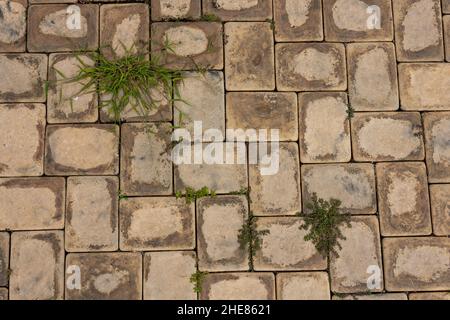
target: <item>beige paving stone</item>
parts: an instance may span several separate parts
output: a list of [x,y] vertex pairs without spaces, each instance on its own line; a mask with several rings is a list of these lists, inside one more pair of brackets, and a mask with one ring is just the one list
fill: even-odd
[[[226,98],[227,129],[237,130],[238,129],[249,130],[256,129],[254,130],[267,129],[267,139],[271,140],[270,135],[273,129],[279,130],[279,141],[294,141],[298,140],[298,115],[297,98],[295,93],[267,92],[228,92]],[[239,138],[238,141],[244,141],[248,139]],[[230,136],[226,140],[233,140]]]
[[0,301],[4,300],[8,300],[8,288],[0,288]]
[[203,12],[206,14],[213,14],[218,17],[223,21],[264,21],[272,18],[272,1],[268,0],[202,0],[203,4]]
[[351,106],[357,111],[374,111],[397,110],[399,107],[399,100],[397,74],[397,69],[394,44],[390,43],[354,43],[347,45],[349,84],[349,96]]
[[67,203],[65,233],[65,248],[67,252],[102,251],[114,251],[118,249],[118,204],[119,182],[117,177],[69,177],[67,181]]
[[426,165],[422,162],[398,162],[396,163],[380,163],[376,164],[377,187],[378,193],[378,202],[381,232],[382,236],[401,236],[430,235],[432,231]]
[[226,89],[232,91],[261,90],[275,90],[274,62],[274,52],[273,33],[269,22],[230,22],[225,24],[225,67]]
[[442,9],[443,13],[450,14],[450,0],[442,0]]
[[[324,2],[324,7],[325,37],[326,41],[352,42],[355,41],[391,41],[393,38],[392,15],[391,0],[330,0]],[[371,6],[378,6],[374,8]]]
[[410,293],[409,296],[409,300],[450,300],[450,292],[425,292],[421,293]]
[[11,238],[11,254],[10,267],[12,271],[10,278],[10,300],[58,300],[63,299],[64,291],[64,238],[63,231],[28,231],[26,232],[13,232]]
[[450,110],[450,92],[448,89],[450,86],[450,64],[446,63],[403,63],[398,66],[401,109],[406,110],[433,111]]
[[121,170],[120,174],[121,182],[121,190],[128,195],[168,195],[172,194],[172,165],[170,155],[170,139],[171,129],[169,123],[153,124],[138,123],[140,124],[126,124],[122,125],[121,145]]
[[[49,63],[49,73],[48,78],[49,80],[47,105],[48,109],[47,119],[49,123],[97,122],[98,116],[98,109],[97,94],[94,92],[79,95],[80,90],[87,84],[87,81],[73,82],[67,80],[76,77],[82,65],[78,59],[81,59],[85,65],[93,66],[94,62],[90,57],[85,55],[81,56],[70,54],[60,53],[62,54],[50,54]],[[95,88],[91,87],[87,90],[94,90]]]
[[319,41],[323,40],[323,33],[322,2],[319,0],[274,0],[274,7],[275,38],[277,42],[303,41]]
[[261,249],[256,252],[254,259],[254,269],[258,271],[316,270],[323,270],[327,268],[327,259],[322,256],[316,249],[312,243],[303,239],[307,233],[305,230],[298,229],[303,225],[302,219],[295,217],[262,217],[257,219],[257,231],[268,230],[267,234],[261,236]]
[[2,76],[0,79],[0,102],[45,102],[46,96],[44,87],[47,79],[47,56],[42,54],[0,54],[0,68],[2,71]]
[[[70,5],[62,4],[52,4],[50,5],[31,5],[28,9],[28,18],[27,23],[28,27],[27,36],[27,49],[31,52],[45,52],[66,51],[89,50],[94,50],[98,48],[98,24],[99,6],[94,4],[81,4],[77,5],[79,9],[80,17],[77,21],[78,11],[74,8],[68,8]],[[67,23],[72,18],[73,23]]]
[[193,290],[193,286],[190,280],[191,275],[196,271],[196,261],[195,252],[189,251],[174,251],[172,252],[153,252],[144,254],[144,300],[197,300],[197,295]]
[[[383,287],[383,267],[381,253],[381,247],[378,220],[375,216],[367,216],[365,217],[353,217],[351,221],[351,229],[344,225],[341,230],[346,239],[340,241],[342,248],[339,252],[339,257],[332,255],[330,261],[330,266],[331,288],[333,292],[344,293],[366,292],[370,290],[372,292],[382,291]],[[373,272],[370,268],[379,268],[379,279],[376,278],[377,274]],[[375,288],[370,288],[369,285],[375,285]],[[372,280],[370,276],[376,276]]]
[[47,127],[46,136],[45,173],[49,175],[105,175],[118,173],[118,158],[119,128],[115,125],[51,125]]
[[[71,289],[66,285],[65,298],[68,300],[138,300],[142,299],[142,253],[118,252],[114,253],[72,253],[67,255],[66,260],[66,267],[75,266],[79,268],[81,279],[81,289]],[[71,281],[68,277],[67,282]],[[71,274],[68,272],[67,277]]]
[[376,113],[356,113],[351,121],[353,156],[355,161],[388,161],[411,160],[424,160],[423,132],[420,114],[416,112],[400,112],[394,113],[378,112]]
[[444,112],[436,113],[430,112],[432,113],[424,113],[423,119],[425,135],[426,155],[426,160],[428,172],[428,179],[430,183],[450,183],[450,112]]
[[0,10],[2,13],[2,18],[0,22],[0,52],[24,52],[26,44],[26,20],[27,0],[14,0],[10,1],[6,0],[0,0]]
[[330,288],[328,276],[327,272],[292,272],[288,273],[279,273],[276,275],[277,289],[277,300],[330,300]]
[[443,237],[404,237],[400,238],[383,238],[383,251],[385,278],[385,286],[388,291],[429,291],[450,290],[450,239]]
[[[290,215],[294,215],[301,211],[300,171],[298,145],[295,143],[281,143],[279,146],[279,163],[273,175],[263,175],[261,170],[263,166],[259,164],[249,164],[249,171],[250,195],[251,205],[251,209],[256,216]],[[251,148],[256,145],[251,143]]]
[[206,276],[203,282],[200,297],[201,300],[275,300],[275,281],[273,273],[211,273]]
[[[443,16],[443,29],[444,35],[445,51],[446,55],[444,56],[447,58],[445,58],[447,62],[450,62],[450,15],[447,15]],[[449,11],[450,9],[450,1],[449,3]]]
[[151,13],[152,21],[170,20],[183,19],[195,19],[200,18],[201,12],[201,0],[151,0]]
[[382,293],[378,294],[370,294],[352,295],[348,295],[344,297],[339,297],[335,295],[333,296],[332,300],[408,300],[408,296],[404,293]]
[[9,281],[9,265],[10,245],[10,236],[8,232],[0,232],[0,286],[7,286]]
[[65,184],[65,179],[61,177],[44,177],[40,178],[8,178],[0,179],[0,230],[31,230],[60,229],[64,228]]
[[347,82],[345,56],[345,48],[343,44],[335,43],[291,43],[289,44],[279,44],[275,45],[276,61],[277,89],[281,91],[345,91],[347,87]]
[[349,162],[351,157],[350,128],[347,111],[347,95],[344,93],[310,93],[299,93],[298,97],[299,103],[299,133],[300,156],[302,163],[333,162]]
[[305,213],[309,210],[304,205],[310,203],[312,194],[316,193],[317,197],[328,201],[332,198],[342,201],[340,209],[344,212],[349,212],[352,214],[370,214],[375,213],[377,209],[376,196],[374,167],[370,164],[322,164],[320,165],[304,165],[301,167],[302,177],[302,197]]
[[450,235],[450,184],[438,184],[434,185],[430,185],[429,189],[430,191],[431,209],[433,225],[433,234],[441,236]]
[[44,144],[45,124],[45,116],[46,110],[44,104],[0,104],[0,176],[37,176],[42,175],[43,171]]
[[194,204],[186,204],[185,199],[176,199],[173,197],[151,197],[147,198],[130,198],[120,202],[120,239],[119,244],[121,250],[127,251],[175,250],[193,249],[195,246],[195,213]]
[[28,3],[31,4],[38,4],[55,3],[75,3],[78,1],[76,0],[28,0]]
[[198,268],[203,271],[233,271],[248,270],[248,251],[241,248],[238,239],[239,231],[244,224],[248,216],[248,203],[245,196],[225,196],[202,198],[197,201],[197,238]]
[[444,58],[444,53],[442,29],[441,5],[439,0],[401,0],[397,1],[393,1],[393,5],[395,32],[395,39],[398,61],[442,61]]
[[161,50],[164,48],[164,44],[168,43],[171,50],[165,52],[163,61],[168,67],[173,68],[187,70],[196,70],[198,67],[217,70],[223,68],[223,28],[221,23],[216,22],[195,21],[197,22],[160,22],[152,23],[151,28],[151,49],[153,53],[161,54]]

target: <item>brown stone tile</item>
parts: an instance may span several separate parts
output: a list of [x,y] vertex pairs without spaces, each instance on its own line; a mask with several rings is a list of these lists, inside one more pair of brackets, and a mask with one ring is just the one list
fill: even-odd
[[0,10],[2,13],[2,20],[0,23],[0,52],[24,52],[26,44],[26,20],[27,0],[14,0],[10,1],[2,1],[0,4]]
[[277,289],[277,300],[330,300],[330,288],[328,276],[327,272],[291,272],[287,273],[279,273],[276,275]]
[[8,300],[8,288],[0,288],[0,301],[4,300]]
[[176,19],[195,19],[200,18],[201,12],[201,0],[151,0],[151,15],[152,21],[156,21]]
[[206,14],[213,14],[218,17],[223,21],[264,21],[272,18],[272,1],[268,0],[202,0],[203,4],[203,12]]
[[[450,62],[450,15],[447,15],[443,16],[443,29],[444,35],[445,51],[446,55],[444,56],[447,58],[445,58],[447,62]],[[450,9],[450,1],[449,3],[449,11]]]
[[433,225],[433,234],[441,236],[450,235],[450,184],[438,184],[429,186],[430,190],[431,209]]
[[450,292],[425,292],[421,293],[410,293],[409,296],[409,300],[450,300]]
[[[28,3],[31,4],[43,4],[60,3],[75,3],[78,1],[76,0],[28,0]],[[109,0],[103,0],[102,1],[106,2]]]
[[9,281],[9,265],[10,245],[10,236],[8,232],[0,232],[0,286],[7,286]]
[[333,296],[332,300],[408,300],[408,296],[404,293],[385,293],[375,294],[369,293],[371,294],[350,295],[344,296],[346,297],[342,297],[335,295]]
[[450,0],[442,0],[442,9],[443,13],[450,14]]

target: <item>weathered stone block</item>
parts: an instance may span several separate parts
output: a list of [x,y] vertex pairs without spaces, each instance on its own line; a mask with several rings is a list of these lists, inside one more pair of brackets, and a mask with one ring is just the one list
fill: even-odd
[[8,288],[0,288],[0,301],[4,300],[8,300],[8,296],[9,296],[8,292]]
[[433,230],[435,235],[444,236],[450,236],[450,184],[438,184],[429,186],[430,190],[431,209],[433,225]]
[[24,52],[26,44],[26,20],[27,0],[11,0],[13,1],[2,0],[0,3],[0,12],[2,12],[2,18],[0,22],[0,52]]
[[279,273],[276,275],[277,289],[277,300],[330,300],[330,288],[328,276],[326,272],[292,272],[288,273]]
[[410,293],[409,296],[409,300],[450,300],[450,292],[425,292],[421,293]]
[[223,21],[264,21],[272,18],[272,1],[268,0],[202,0],[203,4],[203,12],[207,14],[212,14],[218,17]]
[[200,18],[201,12],[201,0],[151,0],[151,15],[152,21],[156,21],[176,19],[195,19]]
[[374,294],[370,293],[370,294],[348,295],[344,297],[342,297],[335,295],[333,296],[332,300],[383,300],[381,301],[388,300],[408,300],[408,296],[404,293],[386,293]]
[[0,232],[0,286],[7,286],[9,281],[9,265],[10,245],[10,236],[8,232]]
[[443,13],[450,14],[450,0],[442,0],[442,9]]
[[[443,26],[444,38],[446,58],[445,58],[447,62],[450,62],[450,15],[446,15],[444,16],[443,17]],[[449,11],[450,9],[450,0],[449,2]]]

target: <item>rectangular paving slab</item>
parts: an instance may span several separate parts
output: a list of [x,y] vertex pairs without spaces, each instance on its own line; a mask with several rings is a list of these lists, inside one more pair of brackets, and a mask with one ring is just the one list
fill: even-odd
[[409,296],[409,300],[450,300],[450,292],[424,292],[420,293],[410,293]]
[[441,236],[450,235],[450,184],[437,184],[435,185],[430,185],[430,191],[431,209],[433,225],[433,234]]
[[0,301],[4,300],[8,300],[8,296],[9,296],[8,292],[8,288],[0,288]]
[[[444,35],[445,53],[446,53],[445,58],[447,62],[450,62],[450,15],[447,15],[443,16],[443,27]],[[449,1],[449,5],[450,7],[450,3]]]
[[326,272],[289,272],[284,273],[282,272],[276,274],[277,290],[277,300],[330,300],[330,288],[328,276]]
[[151,0],[151,15],[152,21],[170,20],[185,19],[195,19],[200,18],[201,12],[201,0]]
[[272,18],[272,1],[268,0],[202,0],[203,6],[203,12],[206,14],[211,14],[218,17],[223,21],[264,21]]
[[10,246],[10,236],[8,232],[0,232],[0,286],[8,286],[9,278],[9,266]]
[[0,35],[0,52],[24,52],[26,44],[26,20],[27,0],[13,0],[11,1],[2,1],[0,4],[0,10],[2,13],[2,20],[0,23],[0,28],[2,31]]

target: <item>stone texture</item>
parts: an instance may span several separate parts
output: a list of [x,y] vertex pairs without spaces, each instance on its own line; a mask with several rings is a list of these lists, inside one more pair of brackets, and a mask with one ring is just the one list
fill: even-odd
[[0,230],[31,230],[60,229],[64,228],[65,183],[65,179],[61,177],[44,177],[40,178],[12,178],[0,179]]
[[[267,129],[267,134],[270,135],[269,130],[275,129],[279,130],[279,141],[294,141],[298,140],[298,115],[297,98],[295,93],[267,92],[228,92],[226,100],[227,129],[237,130],[238,129],[248,130],[253,129],[258,130],[263,129]],[[226,140],[232,140],[228,136]],[[242,138],[238,141],[244,141]]]
[[450,14],[450,0],[442,0],[442,9],[443,13]]
[[170,155],[170,137],[171,131],[170,124],[166,123],[154,124],[138,123],[140,124],[126,124],[122,125],[121,145],[121,188],[124,193],[128,195],[168,195],[172,194],[172,165]]
[[[94,62],[90,57],[85,55],[81,56],[77,56],[72,54],[63,54],[50,54],[49,63],[49,74],[48,99],[47,104],[48,110],[47,119],[49,123],[97,122],[98,116],[98,110],[97,95],[95,92],[79,95],[78,94],[87,83],[87,81],[69,82],[66,80],[76,77],[82,65],[78,59],[81,59],[85,65],[93,66]],[[92,85],[88,90],[96,90]]]
[[[450,62],[450,15],[445,15],[447,16],[443,16],[443,29],[444,35],[445,51],[446,55],[445,56],[445,60],[448,62]],[[450,2],[449,1],[449,6],[450,6]],[[450,11],[450,7],[449,8]]]
[[355,114],[351,122],[352,130],[352,138],[353,156],[356,161],[387,161],[410,160],[424,160],[423,132],[420,114],[415,112],[398,112],[396,113],[378,112],[376,113],[359,113]]
[[200,18],[201,12],[201,0],[151,0],[151,13],[152,21],[170,20],[183,19],[195,19]]
[[0,52],[24,52],[26,43],[26,18],[27,0],[14,0],[10,1],[6,0],[0,0],[0,12],[2,12],[2,19],[0,22]]
[[299,103],[299,125],[300,135],[299,139],[300,151],[300,156],[302,163],[343,162],[349,162],[351,157],[350,128],[347,111],[347,95],[344,93],[321,93],[299,93],[298,97]]
[[43,171],[45,122],[46,105],[38,104],[0,104],[0,176],[37,176],[42,175]]
[[26,232],[14,232],[11,237],[11,254],[10,267],[12,271],[10,278],[10,300],[56,300],[63,299],[64,291],[64,238],[63,231],[28,231]]
[[248,216],[248,204],[245,196],[218,196],[214,197],[201,198],[197,202],[197,237],[198,269],[204,271],[233,271],[248,270],[248,253],[246,249],[242,249],[238,240],[239,231],[245,223]]
[[397,74],[397,69],[394,44],[390,43],[355,43],[347,45],[349,85],[349,96],[351,106],[357,111],[374,111],[397,110],[399,107],[399,100]]
[[429,291],[450,290],[450,239],[443,237],[426,237],[414,238],[404,237],[402,238],[387,238],[383,239],[383,253],[385,273],[385,286],[388,291]]
[[193,249],[195,246],[195,213],[194,204],[186,204],[185,199],[176,199],[173,197],[153,197],[149,198],[130,198],[120,202],[120,239],[119,244],[121,250],[127,251],[175,250]]
[[0,288],[0,301],[4,300],[8,300],[8,288]]
[[378,294],[368,294],[352,295],[348,295],[344,297],[339,297],[335,295],[332,300],[395,300],[408,300],[408,296],[404,293],[382,293]]
[[303,240],[308,231],[298,229],[303,225],[303,221],[297,217],[262,217],[257,219],[257,231],[268,230],[267,234],[261,236],[261,249],[256,252],[254,259],[254,269],[257,271],[267,271],[306,270],[323,270],[327,268],[327,259],[317,251],[312,242]]
[[67,206],[65,232],[65,249],[70,252],[85,251],[113,251],[118,249],[118,202],[119,182],[117,177],[69,177],[67,180]]
[[277,300],[330,300],[330,289],[328,275],[326,272],[294,272],[290,273],[279,273],[276,275],[277,289]]
[[342,91],[346,90],[347,86],[345,51],[344,45],[339,43],[291,43],[289,44],[278,44],[275,46],[276,58],[276,65],[277,89],[281,91]]
[[378,199],[381,233],[384,236],[397,236],[430,235],[432,232],[426,167],[423,162],[399,162],[397,163],[377,163],[376,168]]
[[119,130],[117,125],[52,125],[47,127],[46,138],[45,173],[49,175],[83,175],[118,174],[118,156]]
[[428,179],[430,183],[450,182],[450,112],[442,112],[440,113],[424,113],[423,119],[425,135],[426,155],[426,160],[428,172]]
[[223,21],[264,21],[272,18],[272,1],[268,0],[202,0],[203,4],[203,12],[206,14],[212,14],[218,17]]
[[225,67],[226,89],[231,91],[262,90],[275,90],[274,62],[274,54],[273,31],[271,30],[270,23],[264,22],[256,22],[252,23],[246,22],[230,22],[225,24]]
[[200,295],[201,300],[275,300],[275,281],[273,273],[212,273],[205,276]]
[[342,202],[341,206],[342,212],[349,212],[352,214],[371,214],[376,212],[377,208],[376,200],[375,177],[373,165],[369,164],[329,164],[325,165],[304,165],[301,167],[302,173],[302,193],[304,212],[308,211],[304,204],[311,202],[311,197],[313,193],[317,193],[317,197],[329,201],[330,198],[338,199]]
[[9,265],[10,245],[10,236],[8,232],[0,232],[0,286],[7,286],[9,281]]
[[69,289],[66,285],[65,297],[69,300],[135,300],[142,299],[142,257],[141,253],[114,252],[116,253],[72,253],[67,255],[66,260],[66,267],[72,266],[76,266],[80,268],[81,280],[81,289]]
[[0,68],[2,71],[2,76],[0,79],[0,102],[45,102],[46,96],[44,87],[47,79],[47,56],[42,54],[0,54]]
[[[55,3],[75,3],[78,1],[76,0],[28,0],[28,3],[31,4],[38,4]],[[94,2],[93,0],[92,2]]]
[[442,32],[441,7],[439,0],[401,0],[397,1],[393,1],[394,21],[395,29],[395,38],[398,61],[442,61],[444,57],[443,36]]
[[[31,5],[28,9],[28,23],[27,47],[29,52],[45,52],[66,51],[89,50],[94,50],[98,48],[98,17],[99,9],[98,5],[90,4],[81,4],[77,5],[80,15],[78,27],[77,24],[77,12],[64,4],[54,4],[50,5]],[[73,24],[68,23],[69,19],[73,19]]]
[[430,191],[431,209],[433,225],[433,234],[441,236],[450,235],[450,184],[437,184],[435,185],[430,185]]
[[425,292],[421,293],[410,293],[409,296],[409,300],[450,300],[450,292]]
[[[250,197],[251,203],[251,209],[256,216],[293,215],[301,211],[300,169],[299,162],[298,147],[296,143],[281,143],[279,146],[279,158],[278,171],[272,175],[263,175],[261,170],[262,164],[249,164],[249,170]],[[253,148],[255,144],[251,143],[249,148]]]
[[[325,37],[326,41],[352,42],[355,41],[391,41],[393,37],[391,0],[330,0],[324,2]],[[371,6],[377,6],[376,10],[371,10]],[[378,9],[379,11],[379,22],[377,19]]]

